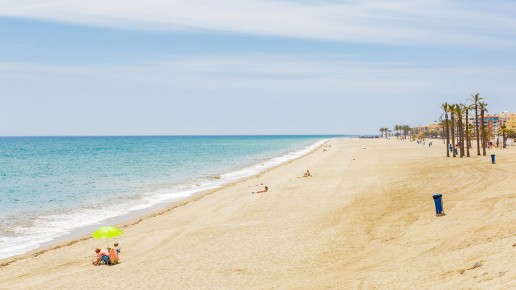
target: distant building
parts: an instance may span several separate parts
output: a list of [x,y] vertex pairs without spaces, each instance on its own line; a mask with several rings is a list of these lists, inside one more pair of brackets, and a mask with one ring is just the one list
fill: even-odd
[[437,131],[442,130],[443,126],[442,127],[441,123],[437,122],[432,122],[434,123],[429,123],[428,126],[427,125],[429,131]]
[[499,130],[501,125],[500,122],[500,116],[499,114],[496,114],[492,115],[486,115],[484,118],[484,123],[488,130],[491,134],[495,134]]
[[441,134],[442,132],[442,125],[438,122],[433,122],[426,125],[419,125],[417,129],[418,129],[418,133],[428,133],[436,136]]
[[[500,116],[499,114],[496,114],[492,115],[485,115],[484,118],[484,124],[487,128],[491,128],[495,130],[498,130],[496,129],[500,128]],[[476,122],[474,114],[473,116],[468,116],[468,122],[474,126],[476,126]],[[481,119],[481,116],[479,114],[478,118],[480,122]]]
[[505,124],[507,129],[514,130],[516,131],[516,113],[510,113],[508,118]]
[[[474,114],[473,116],[469,115],[468,118],[468,123],[474,125],[472,126],[476,126],[476,122]],[[480,119],[480,115],[478,118]]]
[[[487,129],[490,135],[493,136],[497,134],[502,125],[506,125],[506,128],[509,129],[516,130],[516,113],[510,113],[507,121],[503,121],[500,114],[486,115],[484,117],[484,125]],[[473,113],[473,116],[468,116],[468,121],[470,125],[471,123],[474,127],[476,126],[475,117]],[[478,117],[479,121],[481,120],[480,114]],[[473,129],[472,134],[475,134],[475,131]]]

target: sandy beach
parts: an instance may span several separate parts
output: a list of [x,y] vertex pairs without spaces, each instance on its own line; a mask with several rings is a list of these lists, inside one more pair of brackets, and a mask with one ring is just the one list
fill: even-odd
[[[119,225],[125,232],[118,240],[122,248],[120,264],[111,267],[90,265],[96,247],[105,247],[105,242],[87,237],[0,261],[0,289],[83,288],[136,289],[431,289],[516,289],[516,148],[494,149],[487,154],[496,153],[497,164],[492,165],[489,157],[475,156],[476,148],[472,152],[473,158],[445,158],[445,146],[437,140],[431,148],[408,141],[373,139],[331,139],[325,146],[307,155],[258,175],[172,206],[167,210],[136,220]],[[443,194],[445,216],[436,218],[432,196],[435,192]],[[268,186],[269,192],[258,194],[250,193],[262,187],[249,187],[261,183]],[[309,168],[314,177],[300,177]]]

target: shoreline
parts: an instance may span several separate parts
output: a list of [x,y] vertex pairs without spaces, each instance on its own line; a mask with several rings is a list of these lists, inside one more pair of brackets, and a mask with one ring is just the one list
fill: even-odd
[[[94,282],[96,287],[126,288],[225,289],[379,289],[410,288],[425,289],[435,287],[446,289],[511,289],[516,287],[515,255],[516,223],[516,195],[510,190],[516,186],[516,148],[492,151],[497,154],[497,165],[490,164],[489,156],[464,159],[445,157],[445,145],[436,143],[431,147],[395,140],[333,139],[328,141],[326,151],[319,149],[292,161],[165,211],[137,220],[126,226],[119,241],[123,250],[120,265],[95,267],[90,264],[94,248],[105,243],[91,238],[81,240],[0,266],[0,289],[43,288],[86,288]],[[432,194],[443,193],[445,216],[436,217]],[[262,182],[270,188],[266,194],[251,194],[250,186]],[[312,174],[311,178],[300,177],[308,168]]]
[[[288,159],[285,161],[259,172],[220,184],[215,188],[206,189],[198,191],[187,197],[172,201],[164,201],[161,203],[150,206],[150,207],[132,211],[122,215],[108,218],[101,223],[106,224],[114,225],[122,229],[137,224],[146,219],[161,215],[200,199],[209,195],[225,189],[235,184],[243,182],[247,180],[257,178],[266,173],[274,169],[291,163],[298,159],[311,154],[325,145],[330,140],[335,138],[329,139],[322,139],[317,141],[303,149],[291,152],[280,156],[269,158],[268,161],[289,155],[289,154],[302,151],[313,146],[309,151],[292,159]],[[36,257],[49,251],[59,249],[85,240],[92,239],[91,233],[101,225],[95,224],[76,229],[53,240],[43,243],[37,248],[24,253],[0,259],[0,269],[20,259],[25,259],[32,256]],[[231,173],[234,171],[220,174],[220,176],[226,174]],[[322,144],[315,146],[319,142]],[[352,137],[343,137],[348,138],[352,139]],[[251,166],[253,168],[256,164]]]

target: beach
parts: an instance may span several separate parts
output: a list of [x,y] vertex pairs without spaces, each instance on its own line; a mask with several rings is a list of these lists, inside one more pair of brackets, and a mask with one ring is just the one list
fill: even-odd
[[[497,164],[491,164],[490,156],[475,156],[476,149],[471,150],[472,158],[445,158],[445,144],[438,140],[430,147],[407,141],[376,139],[337,139],[329,141],[313,152],[259,174],[189,198],[171,205],[165,210],[118,225],[125,233],[120,237],[109,241],[121,242],[120,265],[110,266],[91,266],[95,247],[105,247],[105,241],[84,237],[0,261],[0,289],[55,288],[170,289],[407,289],[510,289],[516,287],[516,211],[516,149],[512,148],[488,150],[488,155],[495,153]],[[442,193],[446,216],[436,217],[432,194]],[[269,192],[252,194],[262,188],[261,184],[268,186]],[[313,177],[301,177],[308,168]]]

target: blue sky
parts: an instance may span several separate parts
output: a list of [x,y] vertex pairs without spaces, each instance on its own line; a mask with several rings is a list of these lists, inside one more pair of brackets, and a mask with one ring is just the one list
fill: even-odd
[[104,0],[49,1],[37,0],[0,1],[0,135],[70,135],[299,134],[359,134],[376,133],[380,127],[391,127],[396,124],[418,125],[433,121],[440,115],[439,106],[442,102],[464,102],[471,94],[479,92],[486,100],[490,112],[516,111],[516,4],[512,1],[381,1],[197,0],[182,1]]

